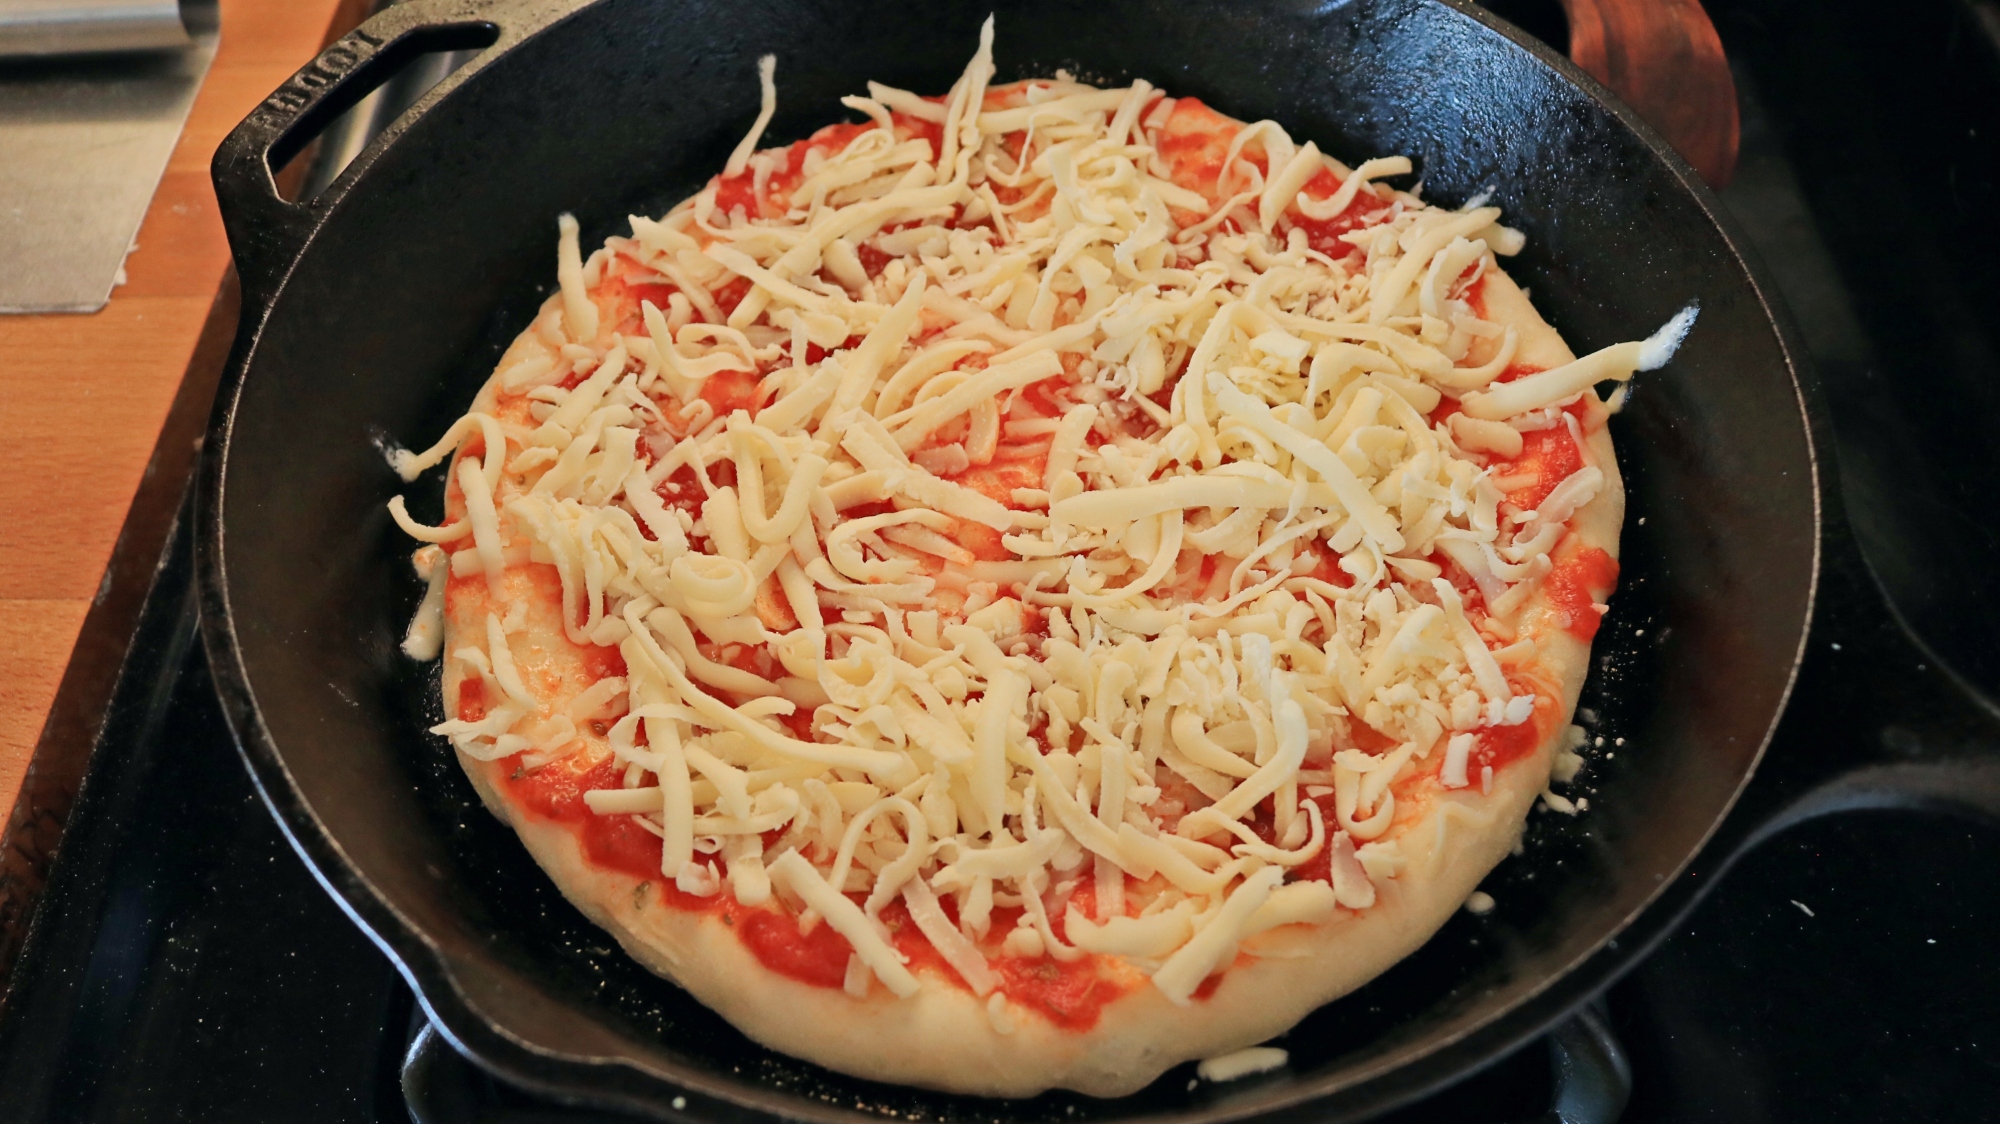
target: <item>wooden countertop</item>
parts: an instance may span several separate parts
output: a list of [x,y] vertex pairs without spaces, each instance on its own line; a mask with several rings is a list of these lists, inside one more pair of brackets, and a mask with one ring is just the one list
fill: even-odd
[[[113,552],[150,462],[184,472],[188,457],[153,457],[207,324],[211,350],[233,324],[233,300],[224,294],[230,258],[209,177],[209,161],[220,139],[262,99],[315,54],[335,30],[353,26],[364,7],[355,0],[221,0],[220,47],[138,234],[124,284],[97,314],[0,316],[0,408],[13,448],[9,486],[0,490],[0,809],[14,809],[36,748],[64,734],[50,712],[88,614],[110,601]],[[65,688],[64,705],[103,708],[103,696],[92,702]],[[181,412],[206,417],[207,401],[183,404]],[[0,947],[0,974],[10,957]]]

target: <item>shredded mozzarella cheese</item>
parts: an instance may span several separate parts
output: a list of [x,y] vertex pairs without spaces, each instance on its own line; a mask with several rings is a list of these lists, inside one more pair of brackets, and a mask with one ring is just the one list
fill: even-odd
[[[897,899],[947,964],[980,996],[999,987],[994,955],[1129,956],[1180,1005],[1260,932],[1366,908],[1401,865],[1390,830],[1398,782],[1431,771],[1444,788],[1470,789],[1478,730],[1527,720],[1536,700],[1505,673],[1536,650],[1509,621],[1604,474],[1585,466],[1529,514],[1509,508],[1493,476],[1553,406],[1665,361],[1693,321],[1693,306],[1655,337],[1505,382],[1516,330],[1478,318],[1468,290],[1521,240],[1491,208],[1437,209],[1370,181],[1412,171],[1400,156],[1346,170],[1268,122],[1230,132],[1212,194],[1180,182],[1164,141],[1183,136],[1183,108],[1146,84],[1101,91],[1062,78],[991,90],[991,21],[973,62],[942,104],[879,85],[845,102],[870,122],[788,153],[755,151],[777,104],[771,57],[760,60],[761,111],[714,186],[583,261],[574,218],[559,219],[558,300],[497,383],[498,399],[421,455],[393,454],[406,481],[477,436],[486,452],[454,468],[464,517],[428,528],[390,504],[432,585],[404,650],[436,655],[447,575],[483,575],[496,610],[452,655],[499,705],[435,727],[472,758],[560,762],[582,740],[626,765],[626,787],[586,793],[593,812],[638,817],[663,840],[663,873],[686,893],[802,905],[850,943],[849,991],[919,986],[876,915]],[[502,616],[510,566],[551,566],[568,640],[618,648],[629,671],[555,700],[516,663]],[[1282,1050],[1204,1062],[1213,1077],[1265,1068]],[[990,931],[1001,901],[1026,911],[1012,934]],[[609,294],[611,278],[654,294],[630,309]],[[1069,898],[1088,879],[1097,891],[1089,910]],[[1320,880],[1285,881],[1323,855]],[[1067,901],[1063,940],[1048,922]]]
[[1197,1064],[1197,1073],[1201,1079],[1213,1082],[1225,1082],[1275,1070],[1287,1065],[1290,1057],[1285,1049],[1273,1047],[1250,1047],[1227,1054],[1202,1060]]

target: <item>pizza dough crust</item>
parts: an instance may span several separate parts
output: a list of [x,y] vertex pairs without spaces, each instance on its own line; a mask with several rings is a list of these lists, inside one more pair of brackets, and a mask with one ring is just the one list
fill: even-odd
[[[1094,1028],[1067,1030],[1020,1008],[999,1017],[955,980],[921,972],[922,990],[903,1000],[876,986],[866,999],[803,983],[766,969],[717,914],[670,908],[638,878],[588,863],[572,830],[514,807],[501,788],[505,763],[458,757],[489,810],[512,826],[567,899],[650,970],[673,980],[754,1040],[772,1049],[874,1080],[997,1097],[1025,1097],[1056,1087],[1107,1098],[1136,1092],[1173,1065],[1242,1048],[1280,1034],[1315,1009],[1363,985],[1427,941],[1517,843],[1532,803],[1547,787],[1553,760],[1588,669],[1589,645],[1570,635],[1540,590],[1516,618],[1520,633],[1537,637],[1536,673],[1563,715],[1532,753],[1496,771],[1490,794],[1425,784],[1420,808],[1399,808],[1395,831],[1407,863],[1399,877],[1377,881],[1377,903],[1360,913],[1343,911],[1327,926],[1287,926],[1250,937],[1212,995],[1182,1009],[1151,986],[1137,986],[1108,1005]],[[1573,353],[1490,257],[1485,280],[1486,315],[1519,331],[1518,363],[1547,368],[1571,361]],[[1569,524],[1578,544],[1616,555],[1625,499],[1609,434],[1600,424],[1586,434],[1589,460],[1605,473],[1606,486]],[[557,685],[571,680],[560,622],[545,600],[529,602],[526,633],[542,639],[516,658],[547,667]],[[470,597],[458,615],[447,609],[447,636],[480,636],[485,600]],[[549,349],[531,328],[510,348],[499,369]],[[457,714],[461,665],[449,660],[442,689],[448,713]],[[475,399],[474,410],[495,410],[500,400],[491,381]],[[462,517],[462,502],[452,488],[447,520]],[[543,314],[561,312],[553,296]]]

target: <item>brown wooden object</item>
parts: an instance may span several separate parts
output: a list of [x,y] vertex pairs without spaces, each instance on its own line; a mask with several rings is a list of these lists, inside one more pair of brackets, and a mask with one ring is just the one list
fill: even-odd
[[104,718],[104,709],[181,498],[235,324],[237,296],[208,166],[217,144],[262,98],[366,13],[365,0],[220,0],[220,46],[126,262],[128,280],[97,313],[0,316],[0,417],[8,424],[10,486],[0,489],[0,824],[0,986],[16,950]]
[[1712,188],[1722,188],[1734,172],[1740,137],[1736,91],[1718,34],[1699,0],[1561,0],[1570,25],[1570,56],[1577,65],[1614,91],[1686,159]]

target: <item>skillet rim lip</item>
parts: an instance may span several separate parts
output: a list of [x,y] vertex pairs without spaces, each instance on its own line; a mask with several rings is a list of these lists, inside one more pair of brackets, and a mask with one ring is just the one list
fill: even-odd
[[[455,1049],[525,1088],[572,1103],[604,1105],[665,1117],[671,1096],[691,1098],[676,1118],[742,1119],[748,1116],[847,1123],[880,1120],[880,1116],[688,1066],[672,1073],[628,1055],[588,1055],[547,1050],[516,1035],[464,991],[452,956],[363,875],[313,809],[264,723],[237,640],[230,604],[224,520],[230,442],[240,400],[273,306],[341,200],[337,198],[314,217],[289,259],[260,287],[258,304],[245,307],[207,426],[195,497],[195,572],[202,644],[237,748],[263,801],[314,877],[402,973],[430,1021]],[[1128,1117],[1132,1124],[1222,1123],[1254,1115],[1351,1119],[1409,1103],[1512,1052],[1547,1029],[1642,960],[1700,898],[1700,892],[1674,894],[1688,868],[1702,856],[1751,784],[1788,707],[1811,634],[1825,559],[1832,445],[1819,439],[1827,424],[1823,399],[1789,310],[1729,212],[1683,158],[1613,93],[1550,46],[1468,0],[1417,0],[1467,18],[1529,53],[1615,119],[1661,163],[1719,234],[1772,333],[1797,402],[1812,506],[1812,545],[1796,646],[1769,720],[1730,793],[1701,835],[1646,895],[1587,950],[1544,976],[1514,1000],[1453,1034],[1420,1038],[1339,1074],[1228,1103]],[[377,156],[443,97],[514,47],[592,8],[599,0],[558,0],[555,4],[496,0],[485,5],[503,31],[477,62],[436,85],[377,138],[341,177],[358,180]],[[517,22],[501,18],[508,8],[535,11]],[[1643,928],[1625,947],[1610,947]]]

